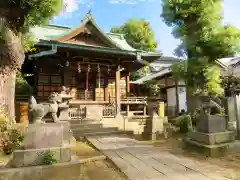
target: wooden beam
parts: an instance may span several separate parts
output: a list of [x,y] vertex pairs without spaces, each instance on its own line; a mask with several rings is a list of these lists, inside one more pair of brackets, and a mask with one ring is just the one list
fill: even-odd
[[109,97],[108,88],[108,76],[105,76],[104,79],[104,101],[109,101]]
[[116,71],[115,82],[115,97],[116,107],[116,111],[117,115],[120,114],[120,107],[121,109],[120,104],[121,106],[120,101],[120,82],[121,74],[120,69],[121,69],[119,65]]
[[126,87],[126,95],[128,96],[130,93],[130,75],[128,72],[126,76],[125,75]]

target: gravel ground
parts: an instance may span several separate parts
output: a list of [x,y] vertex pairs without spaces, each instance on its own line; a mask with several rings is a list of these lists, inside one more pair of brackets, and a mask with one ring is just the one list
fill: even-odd
[[83,180],[127,180],[127,178],[118,170],[112,164],[107,161],[103,160],[100,161],[90,162],[83,165],[82,172],[88,179],[87,178]]

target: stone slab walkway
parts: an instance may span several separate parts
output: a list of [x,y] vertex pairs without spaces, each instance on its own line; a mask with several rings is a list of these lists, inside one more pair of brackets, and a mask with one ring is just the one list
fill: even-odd
[[211,172],[210,170],[198,165],[191,159],[182,157],[178,157],[172,154],[158,149],[150,145],[145,145],[141,144],[137,141],[126,136],[99,136],[95,137],[87,137],[88,141],[99,150],[106,156],[127,176],[129,180],[231,180],[219,175],[215,172]]

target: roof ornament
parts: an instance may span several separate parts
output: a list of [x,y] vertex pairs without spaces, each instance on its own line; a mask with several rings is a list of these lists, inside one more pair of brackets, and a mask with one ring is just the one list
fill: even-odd
[[84,21],[88,21],[86,20],[92,19],[91,10],[91,8],[84,17],[82,21],[83,22]]

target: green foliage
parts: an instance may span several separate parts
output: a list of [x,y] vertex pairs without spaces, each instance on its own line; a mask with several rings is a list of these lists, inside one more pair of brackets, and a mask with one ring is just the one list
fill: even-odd
[[153,81],[148,81],[142,85],[144,86],[142,87],[146,88],[148,95],[149,96],[158,96],[160,92],[161,86],[156,81],[152,80]]
[[209,92],[211,94],[215,94],[221,96],[224,94],[224,90],[221,85],[221,75],[220,68],[215,65],[216,66],[209,66],[209,67],[205,69],[204,75],[206,80],[206,92]]
[[21,147],[24,137],[20,131],[18,129],[12,128],[13,129],[8,129],[3,132],[1,132],[0,138],[1,148],[5,154],[10,154],[16,149],[20,147]]
[[[221,80],[222,87],[223,87],[225,91],[225,95],[228,96],[232,96],[235,92],[236,94],[236,90],[240,90],[240,77],[236,76],[233,75],[233,73],[229,73],[229,74],[222,77],[222,82]],[[239,91],[238,92],[239,94]]]
[[188,124],[191,120],[191,117],[188,115],[186,114],[182,114],[184,115],[179,116],[174,119],[174,124],[178,127],[180,128],[180,132],[183,133],[187,133],[189,130]]
[[126,40],[133,48],[146,51],[155,51],[157,46],[157,43],[154,38],[154,34],[150,27],[149,23],[146,20],[142,19],[130,19],[128,22],[123,25],[119,27],[115,27],[111,29],[111,32],[116,33],[124,34]]
[[[142,19],[130,19],[128,22],[123,25],[119,27],[115,27],[111,29],[111,32],[114,33],[124,34],[125,37],[128,44],[132,46],[133,48],[145,51],[152,51],[152,52],[156,51],[157,43],[154,38],[154,34],[151,28],[149,23],[146,20]],[[145,66],[136,72],[131,73],[130,80],[134,81],[143,77],[146,76],[149,71],[149,66]],[[154,95],[158,92],[155,91],[158,89],[158,84],[157,86],[155,82],[147,82],[147,83],[143,85],[149,92],[150,94]]]
[[43,160],[45,165],[49,165],[57,163],[57,161],[55,155],[56,152],[55,152],[51,150],[47,150],[43,155]]
[[9,120],[7,114],[4,109],[0,109],[0,132],[3,132],[7,130],[7,124]]
[[195,125],[197,125],[195,124],[199,121],[200,117],[200,108],[198,108],[193,111],[189,113],[191,114],[189,114],[191,118],[192,124]]
[[25,34],[24,34],[22,38],[22,44],[25,51],[26,52],[32,52],[36,50],[34,47],[35,42],[35,38],[33,34],[29,32]]
[[24,78],[24,76],[20,73],[22,72],[17,72],[16,79],[15,93],[18,94],[31,94],[33,93],[33,89],[32,88]]
[[63,7],[63,0],[17,0],[19,1],[13,0],[3,0],[5,1],[0,1],[0,7],[4,9],[5,11],[0,13],[0,18],[1,18],[5,19],[6,25],[5,23],[5,28],[1,28],[2,24],[0,26],[0,39],[3,40],[5,39],[4,35],[4,31],[8,28],[9,28],[17,34],[17,35],[22,34],[22,43],[26,51],[32,50],[33,45],[34,43],[34,39],[30,33],[29,32],[29,28],[38,25],[43,25],[48,24],[50,19],[55,16],[60,12]]
[[179,56],[187,56],[187,63],[184,65],[176,65],[173,69],[175,76],[181,76],[185,78],[188,84],[193,90],[193,92],[198,90],[207,91],[218,95],[224,93],[220,85],[221,83],[219,70],[214,65],[214,63],[217,59],[225,57],[232,56],[240,51],[240,31],[236,28],[232,26],[222,26],[222,8],[221,4],[224,0],[187,0],[189,1],[181,0],[163,0],[163,10],[161,15],[167,25],[173,27],[173,33],[175,37],[180,39],[181,43],[176,50],[176,54]]

